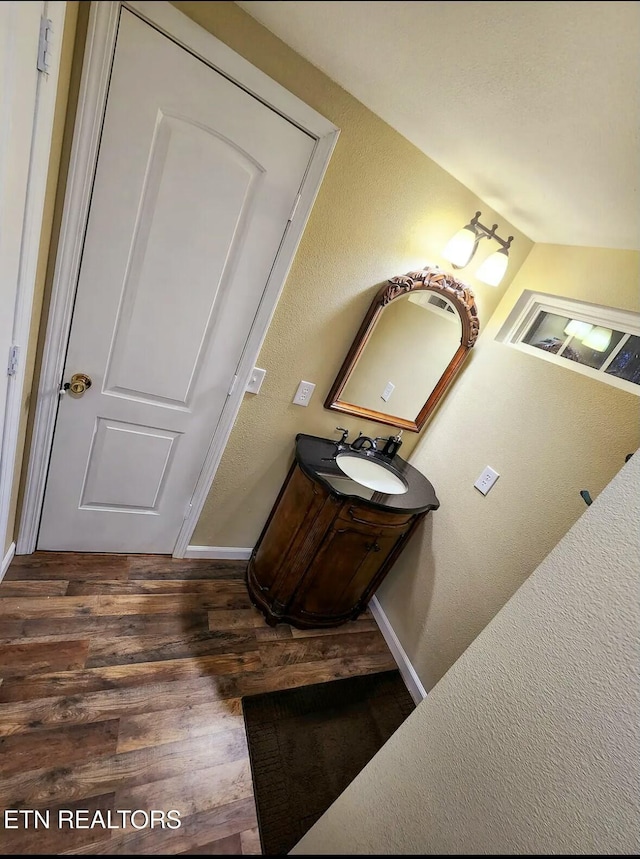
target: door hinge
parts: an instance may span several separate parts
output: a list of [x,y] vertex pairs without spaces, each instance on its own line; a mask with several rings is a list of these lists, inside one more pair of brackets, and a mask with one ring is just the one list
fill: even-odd
[[301,198],[301,194],[299,192],[296,197],[290,214],[288,218],[288,222],[292,222],[294,218]]
[[41,17],[40,26],[40,30],[38,46],[37,67],[38,71],[44,72],[48,72],[51,58],[52,44],[52,37],[53,29],[51,19]]
[[193,506],[191,500],[187,505],[185,510],[183,519],[186,520],[189,516],[191,512]]
[[227,396],[231,396],[235,388],[238,379],[238,375],[234,375],[227,393]]
[[7,369],[7,374],[10,376],[14,376],[17,372],[19,357],[19,346],[13,345],[10,349],[9,353],[9,357]]

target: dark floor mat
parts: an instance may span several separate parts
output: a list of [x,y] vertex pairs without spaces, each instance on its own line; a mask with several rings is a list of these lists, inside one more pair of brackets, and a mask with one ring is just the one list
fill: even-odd
[[242,698],[263,853],[273,855],[288,853],[364,767],[413,710],[415,706],[398,671],[390,671]]

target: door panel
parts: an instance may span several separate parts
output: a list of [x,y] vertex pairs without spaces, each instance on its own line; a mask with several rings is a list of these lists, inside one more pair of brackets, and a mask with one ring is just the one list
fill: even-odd
[[[236,146],[218,137],[212,130],[160,113],[151,150],[138,221],[135,228],[130,265],[124,284],[122,304],[105,379],[105,393],[186,406],[207,344],[216,300],[226,284],[221,283],[234,262],[245,234],[241,222],[249,219],[263,170]],[[167,306],[180,312],[167,314]],[[181,254],[175,254],[176,245],[181,246]]]
[[59,409],[40,532],[37,548],[59,550],[171,553],[207,452],[315,144],[313,139],[131,13],[122,10],[67,356],[65,379],[78,372],[89,374],[94,384],[80,397],[64,395]]
[[[179,434],[156,429],[98,418],[88,459],[88,467],[80,499],[80,508],[100,508],[148,513],[157,511],[159,497],[167,474],[172,452]],[[122,482],[121,469],[126,469],[127,479]]]

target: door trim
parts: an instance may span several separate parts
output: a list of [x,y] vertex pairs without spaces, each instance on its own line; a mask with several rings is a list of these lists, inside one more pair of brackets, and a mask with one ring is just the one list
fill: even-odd
[[225,448],[252,372],[339,134],[337,127],[176,9],[169,2],[138,0],[104,1],[91,4],[81,83],[57,257],[54,272],[50,310],[44,347],[24,500],[16,551],[20,554],[29,554],[35,550],[53,441],[59,396],[83,247],[121,8],[127,8],[213,68],[292,122],[317,141],[300,190],[300,197],[294,219],[286,229],[237,369],[237,382],[228,398],[216,427],[173,552],[174,557],[184,557]]
[[[51,19],[55,41],[47,72],[38,72],[34,106],[34,120],[30,139],[24,143],[30,149],[30,156],[15,303],[12,343],[19,348],[18,365],[15,375],[9,379],[3,424],[0,428],[0,461],[2,465],[2,479],[0,483],[0,551],[4,549],[14,484],[14,475],[19,439],[28,345],[45,200],[60,64],[62,40],[67,4],[62,0],[51,0],[42,4],[42,16]],[[1,356],[2,362],[9,357],[6,353]],[[0,371],[4,372],[6,368],[0,365]],[[34,54],[33,61],[35,68],[36,58]]]

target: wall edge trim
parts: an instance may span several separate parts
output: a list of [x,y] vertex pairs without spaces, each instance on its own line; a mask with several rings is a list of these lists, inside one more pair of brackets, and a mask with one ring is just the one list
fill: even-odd
[[209,546],[189,545],[184,554],[184,558],[223,560],[248,560],[252,554],[253,548],[235,547],[223,547]]
[[426,698],[427,693],[415,669],[409,659],[377,597],[373,596],[369,604],[369,608],[397,664],[406,686],[416,705]]
[[2,581],[9,566],[14,557],[16,548],[15,542],[12,542],[9,547],[1,563],[0,570],[0,582]]

